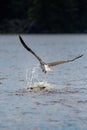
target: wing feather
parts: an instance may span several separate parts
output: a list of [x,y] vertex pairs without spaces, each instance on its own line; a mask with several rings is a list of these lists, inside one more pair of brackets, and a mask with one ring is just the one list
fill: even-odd
[[25,48],[30,52],[41,62],[42,62],[42,59],[33,51],[32,50],[32,49],[27,46],[23,40],[21,36],[19,36],[19,38],[21,42],[24,47]]
[[49,66],[56,66],[57,65],[66,63],[74,61],[77,59],[81,58],[83,55],[81,55],[79,56],[74,58],[74,59],[63,61],[59,61],[48,63],[46,64]]

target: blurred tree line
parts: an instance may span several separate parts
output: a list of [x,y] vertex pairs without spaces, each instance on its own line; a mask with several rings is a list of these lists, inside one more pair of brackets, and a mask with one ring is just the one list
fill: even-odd
[[37,0],[0,0],[0,33],[82,33],[87,32],[87,0],[43,0],[45,1]]

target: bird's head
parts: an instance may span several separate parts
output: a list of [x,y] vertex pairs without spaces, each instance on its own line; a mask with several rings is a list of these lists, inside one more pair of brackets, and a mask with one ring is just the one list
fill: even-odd
[[40,65],[42,70],[44,73],[52,71],[48,65],[46,63],[42,62]]

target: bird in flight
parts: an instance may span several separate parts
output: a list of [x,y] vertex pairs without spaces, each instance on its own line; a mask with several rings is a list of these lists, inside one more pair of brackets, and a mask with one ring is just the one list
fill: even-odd
[[24,47],[25,48],[30,52],[39,60],[41,68],[44,73],[51,71],[51,67],[50,69],[51,66],[56,66],[57,65],[66,63],[75,61],[77,59],[82,57],[83,55],[78,56],[73,59],[62,61],[58,61],[47,63],[42,60],[31,48],[27,46],[21,36],[19,34],[19,38],[21,42]]

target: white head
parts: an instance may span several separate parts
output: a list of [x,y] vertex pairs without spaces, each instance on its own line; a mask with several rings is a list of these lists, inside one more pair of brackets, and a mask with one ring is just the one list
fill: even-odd
[[49,66],[45,64],[44,67],[46,72],[48,72],[52,71]]
[[44,73],[52,71],[48,65],[42,62],[40,65],[43,72],[46,72]]

